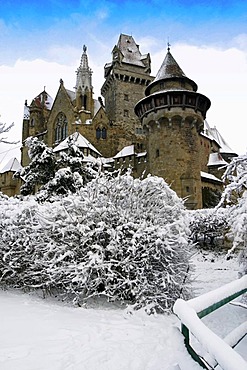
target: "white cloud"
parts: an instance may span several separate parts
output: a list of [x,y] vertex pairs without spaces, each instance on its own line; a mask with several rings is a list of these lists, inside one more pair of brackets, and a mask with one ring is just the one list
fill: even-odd
[[[247,140],[244,134],[246,130],[247,120],[244,113],[247,102],[246,86],[247,84],[247,62],[246,53],[240,49],[234,48],[223,50],[218,48],[208,47],[199,47],[183,44],[174,44],[171,49],[172,54],[186,75],[198,84],[198,91],[208,97],[211,101],[211,106],[207,115],[207,120],[211,126],[216,126],[222,135],[232,148],[240,154],[245,153],[247,149]],[[153,72],[156,74],[166,54],[165,49],[156,53],[152,58]]]

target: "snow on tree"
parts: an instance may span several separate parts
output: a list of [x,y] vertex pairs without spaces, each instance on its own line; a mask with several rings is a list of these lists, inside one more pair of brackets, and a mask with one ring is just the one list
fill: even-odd
[[229,223],[231,226],[231,231],[233,239],[233,245],[230,251],[228,252],[229,256],[236,250],[240,251],[240,275],[243,275],[247,273],[247,154],[232,159],[231,163],[228,165],[223,177],[228,183],[223,193],[221,203],[220,201],[219,207],[225,204],[233,204],[229,213]]
[[49,181],[54,178],[55,173],[57,169],[57,163],[56,158],[51,148],[47,147],[47,145],[36,137],[30,137],[26,139],[25,144],[29,148],[28,153],[30,160],[30,164],[18,172],[15,176],[19,176],[23,178],[25,182],[20,189],[20,194],[25,195],[33,194],[38,186],[41,186],[45,184]]
[[104,296],[110,300],[130,304],[136,309],[143,307],[149,312],[169,312],[177,297],[187,297],[188,291],[185,282],[189,265],[187,252],[189,231],[187,213],[183,203],[169,187],[163,179],[151,176],[143,180],[133,178],[130,173],[113,177],[109,174],[99,175],[74,195],[71,193],[59,201],[38,203],[32,198],[14,199],[9,202],[1,197],[0,218],[0,228],[3,234],[0,244],[0,283],[26,289],[42,289],[45,293],[55,294],[79,304],[85,303],[92,297]]
[[68,153],[61,152],[60,156],[56,156],[52,149],[47,146],[44,142],[35,137],[29,137],[25,143],[29,148],[28,153],[30,160],[30,164],[22,169],[19,173],[15,174],[16,177],[21,176],[25,182],[21,187],[20,191],[22,195],[27,195],[34,194],[36,190],[38,199],[43,201],[52,197],[55,195],[64,195],[70,192],[74,193],[84,184],[89,181],[95,176],[96,170],[91,166],[84,163],[84,156],[78,147],[71,141],[68,142]]
[[209,209],[201,209],[193,211],[189,211],[191,236],[194,242],[199,246],[205,249],[222,249],[222,247],[228,247],[229,241],[229,237],[228,235],[230,230],[229,217],[229,208],[211,208]]

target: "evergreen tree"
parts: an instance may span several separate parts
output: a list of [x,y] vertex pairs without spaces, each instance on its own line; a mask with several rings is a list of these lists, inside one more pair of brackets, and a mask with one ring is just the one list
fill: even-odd
[[21,176],[25,182],[21,187],[20,191],[22,195],[27,195],[35,193],[36,188],[48,183],[49,181],[53,179],[58,168],[57,161],[52,149],[48,147],[44,142],[40,140],[36,137],[30,137],[26,139],[25,145],[29,147],[28,153],[30,160],[30,164],[22,169],[19,173],[15,174],[16,177]]
[[64,195],[70,192],[75,193],[80,187],[84,185],[94,177],[97,172],[97,167],[87,163],[85,163],[83,155],[79,148],[75,145],[70,137],[68,140],[68,147],[67,152],[62,152],[56,156],[52,149],[47,146],[44,142],[35,137],[31,137],[27,139],[25,144],[29,147],[28,153],[30,160],[30,164],[24,168],[18,173],[15,174],[16,177],[22,177],[25,182],[20,189],[21,195],[28,195],[37,193],[37,198],[41,201],[49,199],[55,195]]

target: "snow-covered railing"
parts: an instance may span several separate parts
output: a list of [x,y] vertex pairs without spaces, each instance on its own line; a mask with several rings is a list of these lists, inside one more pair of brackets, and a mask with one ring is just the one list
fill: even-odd
[[[210,330],[200,319],[241,295],[247,292],[247,274],[241,278],[215,290],[190,300],[186,301],[179,299],[175,302],[173,309],[174,313],[180,318],[182,324],[181,331],[185,338],[185,344],[189,353],[202,367],[207,369],[212,368],[217,364],[219,364],[223,370],[247,370],[247,363],[233,348],[246,334],[246,323],[235,329],[223,340]],[[213,366],[207,366],[207,361],[197,354],[190,344],[189,332],[195,337],[210,356],[210,362],[214,362]]]

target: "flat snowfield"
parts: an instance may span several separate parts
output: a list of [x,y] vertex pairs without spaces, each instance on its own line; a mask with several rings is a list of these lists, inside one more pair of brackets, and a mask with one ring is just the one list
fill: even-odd
[[[98,304],[89,308],[76,308],[52,299],[43,299],[34,295],[23,294],[19,292],[0,290],[0,370],[130,370],[176,370],[178,362],[181,370],[199,370],[199,366],[191,360],[184,347],[182,338],[178,330],[179,320],[173,315],[169,316],[163,315],[149,316],[140,311],[129,314],[123,309],[105,304],[101,306]],[[237,278],[237,260],[226,261],[223,257],[214,257],[210,254],[203,255],[199,253],[193,257],[196,267],[193,278],[193,286],[197,295],[213,289]],[[247,313],[245,309],[231,305],[227,305],[204,319],[207,325],[219,335],[223,337],[236,326],[246,320]],[[247,353],[247,340],[241,344],[240,353]]]

